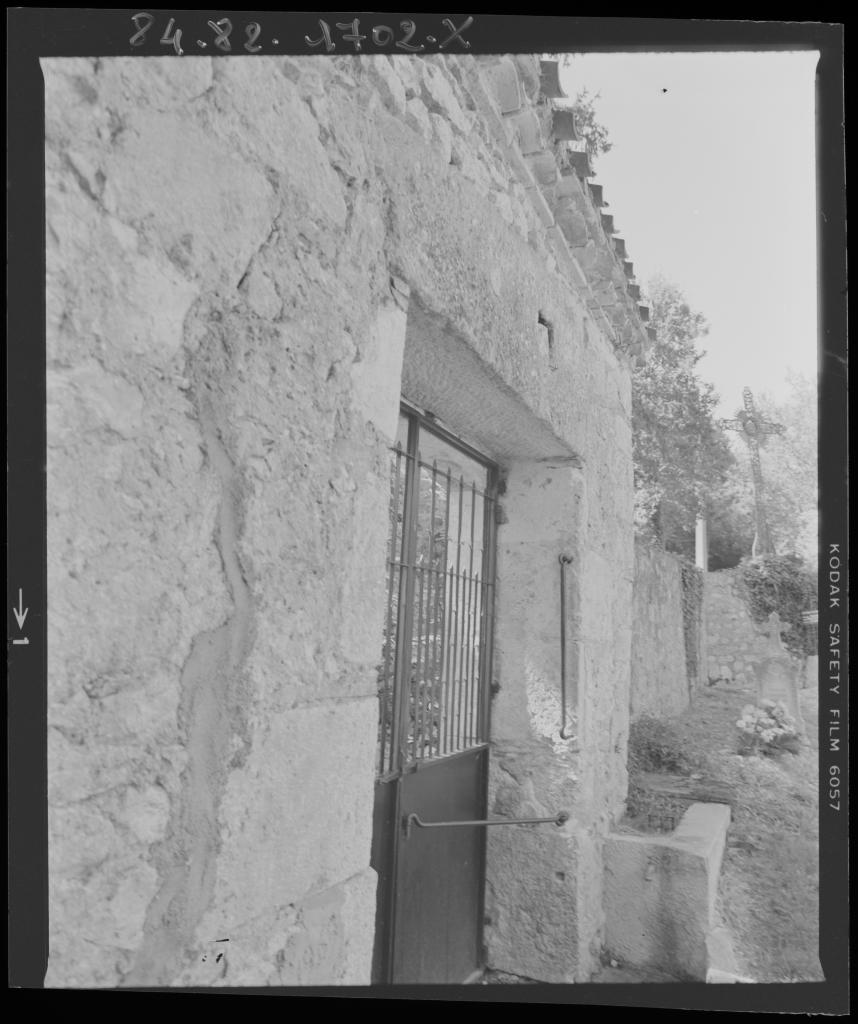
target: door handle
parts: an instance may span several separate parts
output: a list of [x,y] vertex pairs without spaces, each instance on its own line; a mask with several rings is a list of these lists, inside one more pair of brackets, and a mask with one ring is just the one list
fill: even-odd
[[405,838],[410,836],[412,826],[423,828],[462,827],[477,827],[503,825],[522,825],[542,823],[552,823],[559,827],[563,825],[569,818],[568,812],[562,811],[552,817],[546,817],[519,819],[498,819],[426,822],[422,821],[416,813],[405,815],[402,820],[402,827]]

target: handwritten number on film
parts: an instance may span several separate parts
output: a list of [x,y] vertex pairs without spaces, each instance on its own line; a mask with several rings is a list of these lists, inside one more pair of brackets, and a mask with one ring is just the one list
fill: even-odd
[[[215,36],[212,44],[225,53],[232,52],[230,37],[234,27],[228,18],[223,18],[216,21],[207,21]],[[139,12],[131,17],[136,31],[130,38],[130,45],[137,47],[144,45],[147,33],[156,20],[149,12]],[[175,19],[170,17],[160,41],[164,45],[172,45],[176,54],[181,56],[185,52],[181,46],[182,28],[174,29]],[[256,43],[263,29],[257,22],[249,22],[245,27],[246,40],[243,47],[250,53],[258,53],[263,48]]]
[[142,12],[132,16],[135,27],[138,31],[130,38],[130,45],[135,46],[143,45],[145,34],[154,22],[154,18],[150,13]]
[[[141,46],[145,41],[146,32],[154,25],[155,18],[147,12],[141,12],[132,16],[132,20],[137,31],[130,37],[130,46]],[[171,18],[168,23],[160,40],[162,45],[172,45],[176,54],[181,56],[184,52],[181,45],[182,29],[174,29],[175,19]]]
[[256,45],[256,41],[261,33],[261,26],[255,22],[249,22],[245,28],[247,39],[244,45],[245,49],[251,53],[259,52],[262,48],[260,45]]
[[161,44],[168,45],[172,44],[177,55],[181,56],[184,52],[181,46],[181,42],[182,30],[178,28],[172,36],[170,34],[174,24],[175,19],[171,18],[160,41]]
[[[369,37],[375,47],[386,47],[392,43],[397,48],[408,53],[419,53],[427,49],[423,42],[412,42],[417,31],[416,22],[407,19],[399,22],[400,38],[395,38],[396,32],[391,26],[382,24],[372,27],[370,37],[360,31],[360,18],[347,23],[335,23],[334,27],[341,33],[340,42],[352,45],[354,52],[362,52],[364,43]],[[224,17],[216,21],[210,20],[206,23],[215,35],[211,44],[223,53],[233,53],[231,39],[233,24],[229,18]],[[441,20],[450,35],[438,42],[438,48],[442,51],[456,41],[467,51],[471,45],[461,34],[473,24],[473,17],[468,17],[457,27],[449,17]],[[149,12],[140,12],[131,16],[135,31],[129,41],[132,47],[144,46],[149,31],[155,23],[155,17]],[[310,48],[323,47],[325,52],[330,53],[336,50],[331,27],[326,21],[318,19],[320,34],[315,40],[306,34],[304,41]],[[182,47],[182,28],[175,28],[176,18],[170,18],[159,41],[161,45],[172,46],[176,54],[181,56],[185,52]],[[248,22],[244,29],[246,37],[243,47],[248,53],[257,53],[263,48],[258,43],[263,28],[256,22]],[[435,36],[426,35],[426,43],[436,44]],[[197,40],[199,47],[206,47],[205,41]]]
[[[457,39],[464,49],[470,49],[470,43],[461,35],[473,22],[473,17],[467,17],[458,28],[449,17],[442,20],[442,25],[449,30],[449,35],[438,44],[441,51]],[[425,50],[425,44],[414,44],[410,43],[418,28],[414,21],[404,20],[399,23],[403,38],[394,41],[395,47],[410,53],[418,53]],[[320,36],[314,39],[307,35],[303,38],[307,45],[314,48],[324,46],[325,52],[330,53],[337,49],[332,37],[331,28],[324,20],[318,19]],[[359,18],[350,23],[336,23],[335,28],[343,32],[342,41],[352,43],[355,51],[359,53],[362,49],[361,42],[368,37],[359,31]],[[389,25],[377,25],[371,31],[372,41],[375,46],[387,46],[394,40],[394,31]],[[426,41],[435,43],[434,37],[429,36]]]
[[217,34],[213,44],[224,52],[231,52],[231,46],[229,38],[232,31],[232,22],[227,18],[222,18],[216,22],[208,21],[208,26]]

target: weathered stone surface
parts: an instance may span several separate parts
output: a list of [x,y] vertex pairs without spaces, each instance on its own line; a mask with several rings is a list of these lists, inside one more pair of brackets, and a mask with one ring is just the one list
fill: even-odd
[[514,113],[520,109],[523,102],[522,87],[519,75],[512,58],[503,58],[494,64],[486,67],[484,73],[492,91],[495,100],[501,113],[506,114]]
[[634,603],[632,645],[631,693],[631,717],[642,715],[669,716],[683,710],[689,703],[690,691],[686,664],[681,570],[677,559],[668,553],[642,543],[635,543]]
[[421,61],[418,66],[422,74],[425,95],[430,109],[437,112],[456,129],[464,134],[472,128],[472,119],[466,115],[454,92],[450,77],[442,67],[427,61]]
[[768,658],[758,664],[756,673],[758,702],[767,700],[783,704],[796,723],[800,732],[804,731],[803,723],[798,700],[798,679],[797,666],[792,658],[783,653],[782,655]]
[[765,661],[773,655],[784,660],[784,673],[798,677],[800,670],[799,662],[785,651],[780,643],[773,647],[770,628],[765,624],[759,625],[753,621],[741,592],[737,569],[705,573],[704,584],[704,611],[707,635],[708,674],[711,682],[720,679],[735,679],[740,682],[753,681],[759,686],[759,673]]
[[[602,931],[600,842],[624,801],[632,592],[630,378],[607,333],[595,323],[586,278],[544,233],[554,218],[513,147],[470,58],[420,64],[406,57],[209,59],[44,60],[46,107],[50,878],[50,986],[367,983],[374,924],[374,874],[369,868],[377,713],[375,691],[384,605],[389,492],[388,451],[402,394],[478,445],[510,472],[507,578],[498,581],[510,636],[499,681],[510,702],[498,715],[496,806],[569,807],[570,825],[493,846],[496,879],[515,872],[517,889],[495,889],[498,951],[525,925],[547,979],[584,979],[593,967]],[[568,656],[578,740],[558,742],[557,544],[576,554],[570,585]],[[545,618],[512,657],[518,584]],[[553,354],[539,344],[541,314],[555,326]],[[526,532],[528,516],[543,524],[540,542]],[[230,950],[219,960],[210,943],[228,937]],[[530,893],[545,910],[527,920]],[[397,306],[390,275],[406,283]],[[525,547],[537,555],[528,578]]]
[[720,869],[730,818],[730,809],[725,804],[697,804],[690,807],[671,836],[612,835],[605,842],[606,948],[619,959],[634,966],[660,968],[687,979],[705,980],[709,963],[708,941],[716,923],[715,907]]
[[258,915],[230,925],[224,934],[200,927],[193,943],[192,957],[176,984],[189,987],[242,985],[247,986],[291,986],[364,985],[369,973],[369,951],[373,948],[372,922],[375,909],[376,873],[368,869],[332,887],[309,894],[300,901],[266,909]]

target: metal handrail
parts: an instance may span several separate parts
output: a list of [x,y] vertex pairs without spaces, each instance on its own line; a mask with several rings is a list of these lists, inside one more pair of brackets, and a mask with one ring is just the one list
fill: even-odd
[[519,819],[497,819],[427,822],[422,821],[416,813],[411,813],[403,817],[402,825],[404,834],[406,838],[410,835],[411,827],[416,826],[420,828],[457,827],[476,827],[500,825],[521,825],[543,823],[552,823],[559,827],[563,825],[569,818],[568,812],[562,811],[551,817],[546,817]]
[[571,556],[561,554],[559,557],[561,598],[560,605],[560,633],[561,655],[561,724],[560,735],[561,739],[569,739],[573,737],[567,724],[567,689],[566,666],[566,566],[572,562]]

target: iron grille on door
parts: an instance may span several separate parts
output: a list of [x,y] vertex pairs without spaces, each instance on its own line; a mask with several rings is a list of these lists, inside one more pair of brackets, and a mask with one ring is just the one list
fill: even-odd
[[496,496],[496,469],[480,456],[410,410],[402,409],[396,445],[391,450],[390,521],[387,572],[387,599],[382,660],[379,675],[379,710],[378,775],[385,777],[415,763],[463,751],[486,742],[488,709],[485,684],[490,672],[494,571],[493,548]]

